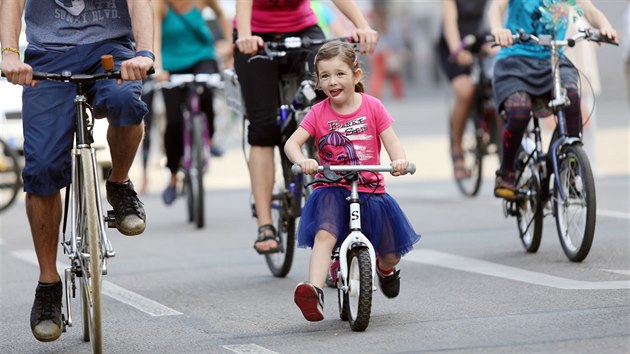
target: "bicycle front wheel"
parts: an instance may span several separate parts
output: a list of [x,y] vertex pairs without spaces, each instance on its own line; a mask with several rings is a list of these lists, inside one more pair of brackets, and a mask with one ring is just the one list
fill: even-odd
[[5,141],[0,139],[0,212],[6,209],[13,204],[19,192],[21,185],[20,167],[18,159],[17,152],[8,145]]
[[373,281],[372,276],[371,261],[368,249],[363,247],[351,249],[348,256],[348,277],[347,281],[348,289],[343,300],[348,304],[347,309],[348,319],[350,326],[353,331],[364,331],[368,326],[371,314]]
[[[456,183],[461,193],[465,196],[471,197],[476,195],[480,189],[482,174],[482,165],[483,155],[481,138],[478,133],[479,126],[475,123],[475,118],[471,116],[466,121],[462,137],[463,161],[463,167],[466,172],[466,176],[462,178],[458,178],[454,175]],[[450,141],[453,171],[455,171],[456,156],[452,150],[454,139],[450,121],[449,123]]]
[[205,226],[204,209],[204,200],[205,194],[203,181],[205,160],[204,159],[204,146],[205,116],[201,115],[192,117],[191,146],[191,163],[185,180],[187,189],[186,194],[188,200],[187,202],[189,213],[189,221],[193,221],[197,228],[202,228]]
[[89,149],[80,149],[77,161],[76,171],[78,179],[73,185],[73,190],[75,194],[76,206],[77,235],[79,254],[79,259],[81,267],[81,283],[80,281],[84,327],[83,337],[85,341],[90,341],[94,353],[102,352],[103,339],[102,332],[102,316],[101,297],[102,275],[102,264],[104,257],[101,249],[99,220],[101,216],[98,211],[97,190],[98,186],[93,161],[93,156]]
[[557,229],[562,247],[566,255],[571,261],[579,262],[585,259],[589,252],[593,241],[596,219],[596,196],[594,180],[590,164],[587,156],[581,146],[575,145],[567,145],[562,148],[559,158],[558,173],[561,187],[564,193],[564,198],[560,195],[557,186],[554,190],[554,207]]

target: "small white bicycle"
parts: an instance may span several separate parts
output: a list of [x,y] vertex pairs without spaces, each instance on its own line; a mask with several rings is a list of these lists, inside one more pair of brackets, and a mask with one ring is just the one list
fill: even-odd
[[[375,285],[376,267],[376,257],[374,248],[368,237],[361,230],[360,202],[358,188],[359,172],[392,172],[392,167],[388,165],[325,165],[318,167],[318,172],[324,172],[324,177],[312,181],[319,183],[338,183],[343,180],[351,184],[351,192],[348,200],[350,216],[349,228],[350,232],[339,248],[334,250],[332,258],[333,262],[332,274],[333,284],[338,290],[339,315],[342,320],[348,321],[353,331],[364,331],[368,326],[371,314],[372,294],[376,289]],[[415,164],[410,163],[407,169],[407,173],[414,174],[416,170]],[[301,173],[301,167],[296,164],[291,168],[294,173]],[[338,174],[332,172],[343,172]]]

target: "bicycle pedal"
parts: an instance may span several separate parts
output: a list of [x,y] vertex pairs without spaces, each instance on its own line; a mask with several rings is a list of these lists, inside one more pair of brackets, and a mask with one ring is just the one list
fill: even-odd
[[114,210],[108,210],[107,213],[105,220],[107,222],[107,226],[110,228],[116,228],[116,220],[114,212]]

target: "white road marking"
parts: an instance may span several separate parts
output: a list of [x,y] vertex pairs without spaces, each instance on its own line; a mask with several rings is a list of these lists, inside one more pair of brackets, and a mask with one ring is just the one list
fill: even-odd
[[613,289],[630,289],[630,280],[616,281],[583,281],[564,278],[503,265],[476,259],[454,255],[426,249],[419,249],[411,252],[404,257],[404,260],[468,272],[486,275],[538,285],[562,289],[578,290]]
[[615,211],[609,210],[597,210],[597,215],[605,216],[608,217],[626,219],[630,220],[630,214],[622,212]]
[[617,274],[620,274],[630,276],[630,270],[626,270],[608,269],[602,269],[605,271]]
[[[103,286],[102,293],[118,301],[133,307],[151,316],[157,317],[166,316],[181,315],[182,313],[161,304],[155,301],[133,292],[103,279]],[[12,252],[12,255],[21,260],[33,265],[38,266],[38,263],[35,252],[31,250],[22,250]],[[63,270],[67,265],[57,261],[57,268]]]
[[278,353],[267,349],[258,345],[254,344],[243,344],[241,345],[226,345],[222,346],[222,347],[235,353],[242,354],[246,353],[265,354],[278,354]]

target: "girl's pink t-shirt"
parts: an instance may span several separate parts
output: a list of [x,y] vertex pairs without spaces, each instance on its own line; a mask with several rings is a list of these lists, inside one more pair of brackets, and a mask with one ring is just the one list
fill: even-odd
[[[253,0],[251,26],[252,33],[287,33],[298,32],[317,24],[318,20],[316,15],[311,8],[309,0]],[[236,28],[236,17],[234,20],[234,28]]]
[[[360,106],[355,112],[348,114],[341,114],[334,111],[328,98],[313,106],[300,125],[314,138],[321,164],[338,165],[380,165],[381,143],[380,134],[392,125],[393,119],[381,102],[377,98],[361,93],[362,101]],[[385,183],[381,173],[362,172],[359,185],[359,192],[385,193]]]

